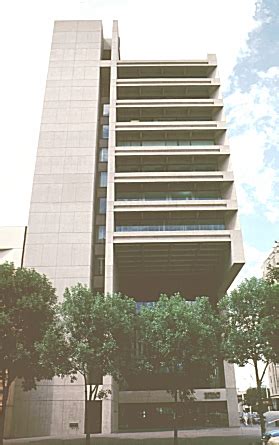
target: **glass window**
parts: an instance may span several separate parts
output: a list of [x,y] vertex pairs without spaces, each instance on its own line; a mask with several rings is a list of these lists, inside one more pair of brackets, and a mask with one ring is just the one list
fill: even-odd
[[177,141],[175,140],[165,140],[165,145],[168,146],[177,146]]
[[146,141],[148,142],[148,145],[153,146],[164,146],[164,141],[162,140],[154,140],[150,141]]
[[107,172],[101,172],[100,175],[100,184],[99,182],[100,187],[106,187],[107,185]]
[[104,139],[108,139],[109,135],[109,125],[103,125],[102,130],[102,136]]
[[143,140],[142,142],[142,146],[152,146],[152,144],[153,146],[152,141],[149,141]]
[[154,172],[158,171],[156,172],[164,171],[166,170],[166,166],[162,165],[143,165],[142,170],[144,172],[150,172],[154,171]]
[[99,161],[102,162],[107,162],[108,160],[108,149],[106,148],[101,148],[99,154]]
[[128,142],[128,145],[131,146],[140,146],[140,141],[134,141],[136,140]]
[[103,104],[103,116],[109,116],[109,104]]
[[106,227],[104,226],[99,226],[98,229],[98,240],[103,240],[105,239],[106,231]]
[[191,143],[191,145],[198,145],[202,146],[207,145],[214,145],[214,141],[210,140],[192,140]]
[[130,142],[128,141],[119,141],[117,145],[117,146],[121,147],[125,146],[129,146],[130,144]]
[[99,198],[99,212],[100,214],[104,214],[106,213],[106,209],[107,201],[106,197],[101,197],[103,198]]
[[105,258],[103,257],[97,257],[96,260],[96,274],[99,275],[104,275]]
[[179,146],[188,146],[190,145],[190,141],[188,140],[179,140],[178,143]]

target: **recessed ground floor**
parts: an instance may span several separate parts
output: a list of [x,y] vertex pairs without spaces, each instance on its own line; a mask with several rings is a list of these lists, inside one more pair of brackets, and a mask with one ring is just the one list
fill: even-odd
[[[119,409],[119,431],[144,431],[160,429],[171,429],[173,426],[174,403],[134,403],[128,404],[120,404]],[[222,427],[228,427],[228,411],[226,402],[220,402],[193,402],[190,407],[187,403],[177,403],[177,427],[183,429],[191,428]]]

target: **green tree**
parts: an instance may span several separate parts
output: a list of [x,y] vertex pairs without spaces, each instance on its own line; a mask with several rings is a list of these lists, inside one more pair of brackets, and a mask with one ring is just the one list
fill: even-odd
[[274,284],[279,283],[279,267],[273,267],[269,265],[267,268],[268,270],[265,280],[270,284]]
[[42,357],[54,367],[57,375],[70,375],[73,380],[78,373],[82,375],[84,380],[85,405],[84,428],[87,444],[90,440],[88,428],[87,402],[109,396],[107,391],[98,391],[101,376],[109,374],[118,381],[128,372],[131,365],[132,343],[131,339],[133,334],[135,318],[135,304],[133,300],[120,294],[105,295],[101,294],[94,294],[84,285],[79,284],[65,291],[63,301],[60,307],[60,320],[53,330],[48,332],[48,336],[41,349]]
[[45,334],[55,319],[56,299],[55,290],[45,275],[41,275],[33,269],[15,268],[13,263],[5,263],[0,266],[0,336],[1,340],[0,353],[0,370],[3,387],[2,406],[0,429],[0,445],[3,441],[6,406],[10,387],[16,378],[22,379],[23,390],[29,390],[36,387],[36,380],[53,377],[52,368],[47,363],[44,367],[40,363],[38,346],[44,339]]
[[[222,311],[223,325],[224,334],[223,339],[223,348],[225,356],[229,362],[243,366],[249,363],[253,365],[255,372],[256,383],[259,403],[258,410],[261,420],[261,427],[263,433],[265,429],[263,413],[265,409],[261,395],[261,389],[265,373],[268,366],[272,361],[278,360],[278,344],[275,349],[275,340],[278,333],[279,323],[278,315],[279,311],[279,284],[269,284],[266,280],[254,278],[244,280],[238,287],[220,301],[219,306]],[[259,361],[264,362],[264,367],[261,372],[259,366]]]
[[[249,387],[251,388],[248,388],[245,395],[244,396],[244,403],[249,406],[251,406],[252,410],[258,412],[259,401],[258,398],[258,389],[253,387]],[[261,399],[263,403],[267,410],[268,405],[271,403],[269,396],[265,387],[261,387]]]
[[[219,347],[220,343],[218,318],[215,313],[207,298],[201,297],[192,302],[187,302],[179,293],[172,296],[162,295],[156,304],[152,307],[143,307],[139,314],[140,328],[139,338],[143,352],[141,356],[140,369],[156,374],[165,373],[169,374],[168,385],[168,390],[173,395],[174,401],[173,419],[174,423],[174,442],[176,445],[178,438],[178,428],[177,421],[179,406],[178,400],[189,404],[194,397],[194,389],[200,381],[205,382],[217,365],[219,357]],[[183,386],[178,387],[178,380],[183,380]]]

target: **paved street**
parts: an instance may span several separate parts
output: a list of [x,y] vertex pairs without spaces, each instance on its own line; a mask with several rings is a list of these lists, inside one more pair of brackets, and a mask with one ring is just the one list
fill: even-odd
[[[260,438],[260,428],[257,426],[242,427],[238,428],[217,428],[205,429],[187,430],[179,431],[179,438],[193,438],[206,437],[211,438],[216,437],[220,438],[229,437],[247,438],[251,439],[251,444],[256,443],[255,441]],[[110,439],[107,441],[114,443],[114,439],[117,444],[128,441],[144,441],[148,439],[165,439],[173,437],[173,431],[163,431],[161,432],[148,432],[126,433],[120,433],[108,435],[92,435],[92,444],[105,443],[103,439]],[[68,445],[72,445],[81,443],[79,439],[84,439],[84,435],[61,437],[49,437],[21,439],[11,439],[5,441],[5,445],[26,445],[30,444],[34,445],[41,444],[60,444],[65,443]]]

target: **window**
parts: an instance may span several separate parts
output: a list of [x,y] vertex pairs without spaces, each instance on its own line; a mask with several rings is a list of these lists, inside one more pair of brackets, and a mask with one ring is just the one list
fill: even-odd
[[208,145],[214,145],[214,141],[212,140],[192,140],[191,143],[191,145],[201,145],[199,146]]
[[168,146],[175,146],[177,145],[177,141],[175,140],[165,140],[165,145]]
[[106,230],[105,226],[101,225],[103,226],[99,226],[98,229],[98,240],[105,240]]
[[103,125],[102,130],[102,136],[104,139],[108,139],[109,135],[109,125]]
[[99,212],[100,214],[104,214],[106,213],[106,209],[107,199],[104,197],[100,198],[99,199]]
[[186,146],[190,145],[190,141],[186,140],[179,140],[178,143],[179,146]]
[[109,104],[103,104],[103,116],[109,116],[109,106],[110,108]]
[[100,175],[100,181],[99,183],[100,187],[106,187],[107,185],[107,172],[101,172]]
[[99,161],[102,162],[107,162],[108,160],[108,149],[106,148],[101,148],[99,154]]
[[96,260],[96,275],[104,275],[105,258],[103,257],[97,257]]

